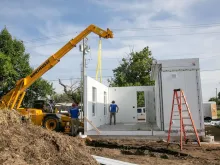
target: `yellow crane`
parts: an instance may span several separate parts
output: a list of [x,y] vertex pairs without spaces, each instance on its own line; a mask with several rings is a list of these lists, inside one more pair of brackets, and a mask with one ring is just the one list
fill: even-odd
[[60,130],[60,129],[65,127],[66,122],[70,122],[70,117],[64,115],[53,113],[46,113],[41,110],[43,109],[29,108],[21,108],[20,106],[22,102],[25,95],[25,91],[38,79],[44,74],[58,63],[63,56],[64,56],[73,48],[84,38],[89,34],[92,32],[98,35],[99,37],[107,39],[109,38],[113,38],[113,33],[110,29],[104,30],[92,24],[91,24],[74,38],[72,39],[59,50],[56,53],[52,55],[44,62],[29,75],[28,76],[17,81],[15,87],[6,94],[0,99],[0,108],[2,109],[6,108],[10,109],[14,109],[18,110],[21,114],[23,116],[31,118],[32,122],[37,125],[41,125],[48,129],[53,130]]

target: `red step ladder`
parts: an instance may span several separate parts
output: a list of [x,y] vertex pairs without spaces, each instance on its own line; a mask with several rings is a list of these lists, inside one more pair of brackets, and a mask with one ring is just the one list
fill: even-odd
[[[170,138],[171,128],[173,124],[173,120],[180,120],[180,125],[177,127],[180,128],[180,150],[182,150],[183,141],[182,140],[182,135],[184,136],[184,140],[186,144],[188,140],[186,136],[185,128],[186,126],[193,127],[194,133],[195,133],[197,142],[199,146],[201,146],[199,137],[198,136],[197,130],[194,124],[190,110],[184,94],[183,90],[179,89],[174,89],[172,105],[171,115],[170,120],[169,128],[167,142],[169,146]],[[187,120],[191,122],[190,124],[184,124],[185,120]],[[174,106],[176,105],[178,106],[178,110],[176,111],[174,110]],[[179,118],[173,118],[173,116],[179,116]],[[183,108],[182,105],[185,105],[185,109],[181,109]],[[176,99],[176,104],[175,102]]]

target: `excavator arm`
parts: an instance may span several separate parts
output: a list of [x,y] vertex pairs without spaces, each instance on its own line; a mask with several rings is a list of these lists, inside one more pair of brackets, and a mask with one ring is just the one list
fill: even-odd
[[20,106],[23,99],[24,98],[26,89],[28,88],[38,79],[45,73],[57,64],[63,56],[64,56],[74,47],[84,38],[89,34],[92,32],[98,35],[99,37],[107,39],[109,38],[113,38],[113,34],[111,30],[107,28],[107,30],[106,31],[92,24],[91,25],[87,27],[87,28],[74,38],[70,40],[70,41],[54,54],[52,55],[43,63],[31,73],[31,74],[24,78],[19,80],[16,84],[16,86],[0,99],[0,108],[7,108],[11,109],[16,108],[17,110]]

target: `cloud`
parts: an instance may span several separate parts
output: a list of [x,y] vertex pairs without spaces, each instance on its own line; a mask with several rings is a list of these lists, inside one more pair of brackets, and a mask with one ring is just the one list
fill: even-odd
[[175,15],[165,11],[159,11],[156,15],[152,16],[151,19],[153,21],[157,21],[170,19],[174,19],[177,17]]
[[[95,24],[104,29],[109,28],[113,30],[114,34],[114,39],[102,40],[103,70],[103,76],[112,76],[112,70],[119,65],[121,57],[123,57],[133,49],[139,51],[148,45],[154,57],[161,60],[164,59],[200,57],[201,70],[204,70],[220,68],[220,57],[217,52],[220,52],[219,43],[220,25],[208,23],[218,20],[219,15],[217,5],[217,1],[199,0],[140,0],[134,1],[120,0],[83,0],[77,3],[69,1],[66,4],[59,0],[52,3],[40,0],[35,2],[31,2],[24,0],[22,6],[17,2],[3,1],[4,8],[0,12],[0,28],[7,24],[13,36],[28,42],[24,42],[27,48],[27,52],[31,53],[31,65],[36,67],[58,50],[72,38],[87,27],[91,23]],[[65,56],[61,60],[58,64],[42,77],[49,80],[54,80],[60,78],[68,79],[69,78],[80,78],[81,72],[80,66],[82,59],[82,54],[77,47],[73,49]],[[201,72],[203,95],[204,101],[215,94],[214,86],[219,86],[215,83],[220,81],[218,78],[218,72]],[[87,56],[87,73],[90,76],[95,76],[95,71],[97,62],[98,46],[98,36],[94,35],[89,35],[89,44],[91,48],[91,52]],[[53,81],[58,92],[63,92],[57,81]],[[67,79],[64,83],[71,83]],[[195,24],[194,26],[188,26]],[[33,40],[35,38],[39,39]]]
[[[158,59],[167,59],[201,57],[200,62],[201,70],[214,69],[219,68],[220,62],[220,57],[218,57],[218,52],[220,51],[218,37],[220,30],[219,26],[214,27],[198,25],[193,27],[187,26],[187,19],[189,26],[193,19],[198,23],[200,22],[194,17],[190,17],[189,12],[194,8],[198,1],[168,1],[164,2],[157,0],[159,1],[139,1],[138,6],[125,4],[125,1],[117,1],[117,4],[111,4],[106,1],[102,1],[99,5],[102,5],[115,12],[122,13],[127,16],[122,16],[114,17],[108,24],[108,26],[114,28],[115,24],[117,27],[115,31],[116,45],[120,45],[119,48],[105,51],[104,49],[103,51],[107,57],[118,53],[121,54],[130,46],[134,46],[135,50],[139,51],[145,46],[149,46],[152,51],[154,56]],[[204,100],[208,100],[212,95],[216,95],[213,91],[208,89],[219,81],[216,77],[218,72],[207,72],[201,72],[203,95]],[[158,14],[166,12],[166,15],[173,16],[176,18],[174,19],[171,17],[161,17],[161,19],[152,19],[159,15]],[[117,31],[117,29],[130,29],[128,28],[137,29],[132,31]],[[123,38],[123,36],[135,36],[131,37]],[[146,9],[144,12],[144,7],[148,5],[149,5]],[[198,13],[203,12],[198,10],[196,12]]]

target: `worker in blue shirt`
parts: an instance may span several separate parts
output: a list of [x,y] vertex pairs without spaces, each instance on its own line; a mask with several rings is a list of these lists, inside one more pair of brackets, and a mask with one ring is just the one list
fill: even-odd
[[109,107],[110,117],[110,126],[112,122],[112,115],[114,118],[114,125],[116,125],[116,113],[118,113],[119,108],[117,104],[116,105],[114,100],[113,99],[112,104],[111,103]]
[[77,135],[77,133],[79,125],[79,121],[78,117],[80,114],[77,104],[74,104],[73,102],[72,107],[69,112],[69,113],[71,117],[71,132],[72,136]]

